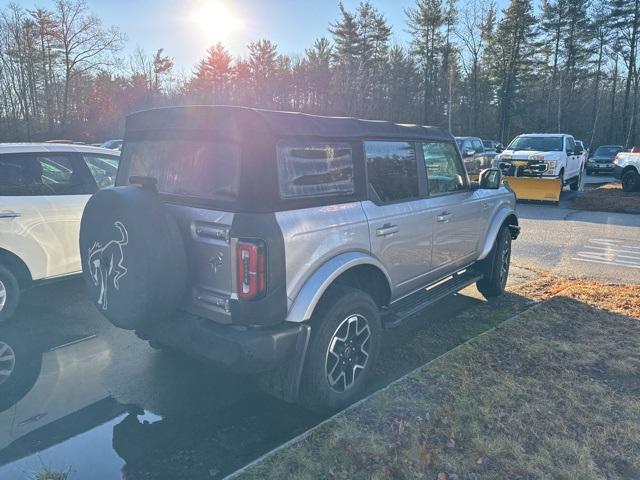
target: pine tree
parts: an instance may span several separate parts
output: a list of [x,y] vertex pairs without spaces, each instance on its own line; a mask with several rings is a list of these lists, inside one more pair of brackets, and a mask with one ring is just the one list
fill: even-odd
[[229,99],[229,90],[233,72],[232,57],[222,43],[218,42],[207,50],[207,56],[202,60],[198,64],[192,78],[186,87],[187,90],[196,93],[200,101],[204,103],[227,103]]
[[443,63],[442,53],[444,44],[442,30],[446,22],[441,0],[418,0],[415,8],[407,10],[409,31],[412,37],[412,53],[417,57],[422,73],[422,112],[421,119],[424,124],[433,124],[439,118],[442,111],[442,101],[440,97],[440,75]]
[[503,12],[503,17],[499,23],[495,34],[490,45],[492,62],[491,70],[499,105],[498,122],[498,137],[503,143],[511,138],[511,123],[513,110],[517,99],[521,92],[521,82],[530,61],[534,36],[532,28],[535,22],[530,0],[511,0],[510,4]]
[[626,65],[627,74],[624,84],[624,94],[622,108],[622,126],[623,140],[626,146],[630,145],[632,127],[630,118],[633,107],[631,105],[631,87],[637,72],[638,43],[640,34],[640,0],[611,0],[611,13],[613,29],[617,32],[617,40],[621,46],[621,55]]
[[277,59],[278,61],[277,45],[268,40],[264,39],[256,42],[252,42],[248,47],[249,53],[249,67],[251,75],[255,105],[268,108],[274,105],[275,97],[275,82],[278,70]]

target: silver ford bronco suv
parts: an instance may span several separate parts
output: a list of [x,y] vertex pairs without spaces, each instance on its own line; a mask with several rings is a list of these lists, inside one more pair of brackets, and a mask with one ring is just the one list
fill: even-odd
[[478,183],[470,182],[453,137],[440,128],[223,106],[190,106],[143,111],[128,116],[116,187],[99,191],[88,202],[82,220],[80,238],[84,275],[89,293],[99,310],[116,326],[132,330],[153,345],[178,349],[216,362],[235,372],[257,374],[266,389],[288,401],[297,401],[316,411],[342,408],[360,396],[377,359],[383,334],[409,317],[473,283],[488,299],[503,293],[509,270],[511,242],[519,233],[514,193],[502,184],[499,169],[483,170]]

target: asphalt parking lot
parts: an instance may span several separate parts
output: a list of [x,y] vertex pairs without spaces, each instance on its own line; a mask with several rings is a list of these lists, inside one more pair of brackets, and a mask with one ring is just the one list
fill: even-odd
[[[253,379],[223,373],[216,368],[174,353],[156,351],[129,332],[113,328],[85,298],[82,280],[68,280],[29,292],[13,323],[0,329],[0,339],[11,340],[28,360],[21,389],[29,392],[0,414],[0,479],[30,478],[44,468],[71,472],[70,478],[220,478],[321,421],[323,418],[260,393]],[[640,283],[640,242],[637,235],[640,216],[634,215],[579,212],[560,207],[523,204],[518,206],[524,232],[514,244],[513,263],[527,268],[513,268],[511,279],[513,284],[535,277],[530,268],[548,270],[564,275],[594,278],[608,281]],[[405,342],[418,332],[431,334],[434,342],[416,358],[401,360],[378,373],[371,387],[372,391],[468,339],[467,326],[453,325],[448,319],[481,303],[476,290],[469,288],[394,332],[384,348],[386,358],[403,358]]]

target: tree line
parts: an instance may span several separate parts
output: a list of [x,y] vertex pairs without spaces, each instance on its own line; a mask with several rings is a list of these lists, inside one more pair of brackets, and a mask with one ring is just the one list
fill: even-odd
[[62,138],[83,141],[96,141],[122,135],[124,115],[132,111],[159,106],[193,104],[229,104],[443,126],[455,134],[480,136],[507,142],[521,132],[567,132],[593,146],[609,142],[629,146],[640,143],[638,115],[640,80],[638,65],[640,34],[640,0],[544,0],[534,5],[531,0],[513,0],[500,12],[492,0],[418,0],[404,14],[410,41],[402,45],[392,43],[392,27],[373,1],[364,0],[352,11],[338,4],[335,20],[328,25],[327,34],[297,55],[281,54],[276,44],[266,38],[249,43],[246,55],[234,58],[222,43],[213,44],[189,75],[180,75],[162,47],[151,55],[139,49],[123,59],[126,38],[116,27],[104,25],[83,0],[56,0],[52,9],[22,7],[12,4],[0,12],[0,142]]

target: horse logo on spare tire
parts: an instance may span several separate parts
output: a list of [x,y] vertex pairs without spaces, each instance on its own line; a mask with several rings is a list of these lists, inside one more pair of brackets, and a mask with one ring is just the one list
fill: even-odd
[[115,289],[119,291],[119,280],[126,275],[127,269],[124,265],[124,256],[123,247],[128,244],[128,233],[124,225],[120,221],[116,221],[114,225],[120,232],[121,238],[117,240],[112,240],[103,246],[99,242],[95,242],[93,246],[89,249],[88,260],[89,271],[94,284],[100,291],[97,303],[101,306],[102,310],[108,310],[108,294],[111,283]]

